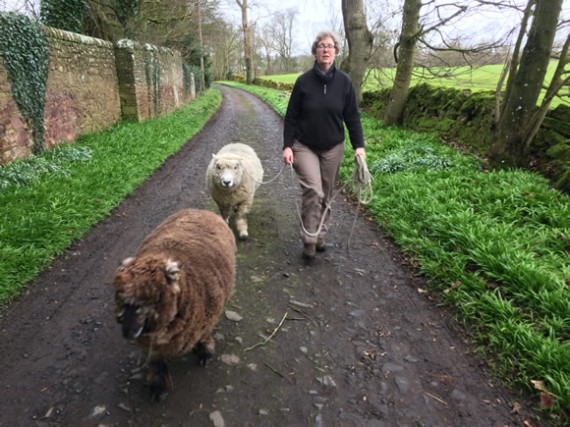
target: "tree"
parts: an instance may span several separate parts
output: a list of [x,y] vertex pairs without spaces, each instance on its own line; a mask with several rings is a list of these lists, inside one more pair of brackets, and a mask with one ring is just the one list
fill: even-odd
[[402,124],[404,107],[406,102],[411,81],[415,55],[417,48],[417,41],[420,31],[420,10],[422,6],[422,0],[406,0],[404,5],[401,35],[397,44],[394,49],[397,65],[395,80],[389,97],[389,101],[385,111],[384,123],[388,125]]
[[261,33],[258,39],[259,46],[261,51],[260,55],[263,59],[264,65],[265,67],[264,74],[269,75],[274,74],[276,69],[276,65],[274,62],[273,58],[275,50],[275,46],[272,35],[273,31],[272,24],[268,24],[261,29]]
[[88,13],[84,22],[85,34],[113,42],[123,38],[160,45],[164,45],[164,40],[171,38],[183,38],[186,32],[196,24],[190,26],[191,14],[184,0],[173,0],[168,4],[157,2],[130,0],[89,0]]
[[363,3],[363,0],[342,0],[342,9],[344,26],[349,48],[349,52],[348,56],[343,63],[343,67],[352,78],[355,89],[358,103],[360,103],[362,96],[362,86],[373,46],[373,36],[367,26]]
[[[529,0],[523,18],[521,27],[510,64],[508,78],[498,117],[496,136],[491,151],[491,158],[494,162],[511,164],[515,166],[525,166],[532,140],[541,124],[552,99],[562,86],[570,82],[570,77],[564,77],[564,66],[569,63],[568,50],[570,43],[570,34],[566,39],[558,58],[558,66],[547,90],[546,95],[540,106],[537,107],[538,100],[545,83],[546,72],[553,53],[553,49],[558,21],[562,8],[563,0],[553,0],[545,1]],[[521,55],[520,48],[526,36],[526,43]],[[533,21],[527,35],[526,30],[529,21]]]
[[279,56],[281,63],[281,68],[284,72],[288,72],[292,69],[293,63],[293,30],[295,19],[297,12],[295,9],[288,9],[283,12],[277,12],[274,16],[268,28],[267,34],[268,40],[266,40],[272,48]]
[[87,10],[87,0],[42,0],[40,14],[42,23],[46,25],[68,31],[79,33],[83,33],[83,20]]
[[212,52],[212,76],[214,80],[222,80],[230,78],[235,71],[239,69],[240,57],[240,52],[243,52],[240,35],[240,29],[230,24],[220,20],[212,24],[212,31],[209,38],[210,48]]
[[[480,64],[483,53],[490,55],[497,52],[505,42],[503,38],[473,45],[463,42],[459,36],[453,36],[452,24],[457,24],[460,17],[468,17],[470,13],[475,16],[491,9],[497,10],[500,8],[513,7],[512,0],[454,0],[449,2],[432,0],[405,0],[404,5],[401,34],[394,50],[394,56],[397,63],[395,81],[390,94],[390,101],[385,112],[384,120],[387,125],[397,125],[402,123],[405,104],[414,68],[418,66],[418,52],[424,61],[422,68],[427,75],[433,74],[435,76],[442,72],[448,77],[453,74],[459,63],[459,59],[463,60],[465,65],[473,67],[476,59]],[[471,37],[466,34],[463,38]]]
[[244,57],[246,72],[246,80],[247,84],[252,84],[255,76],[252,57],[253,53],[253,41],[252,26],[250,26],[248,18],[248,0],[235,0],[241,10],[241,19],[243,35]]
[[[200,4],[200,0],[196,0],[196,17],[198,29],[198,37],[200,45],[203,46],[202,18]],[[200,64],[200,86],[203,91],[206,88],[205,79],[204,54],[203,49],[198,56],[200,56],[199,60]]]

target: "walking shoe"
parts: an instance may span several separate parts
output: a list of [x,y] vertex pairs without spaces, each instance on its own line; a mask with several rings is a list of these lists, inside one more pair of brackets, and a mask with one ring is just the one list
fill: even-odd
[[306,243],[305,245],[304,243],[304,248],[302,254],[302,258],[306,261],[310,261],[314,260],[315,256],[316,248],[316,246],[313,242],[312,244]]
[[317,252],[321,253],[326,251],[327,247],[324,239],[320,240],[319,240],[316,245],[316,252]]

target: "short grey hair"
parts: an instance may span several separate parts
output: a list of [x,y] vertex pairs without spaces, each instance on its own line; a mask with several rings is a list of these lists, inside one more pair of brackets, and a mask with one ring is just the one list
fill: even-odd
[[326,38],[330,38],[333,40],[336,54],[338,54],[340,50],[340,48],[339,39],[337,35],[329,31],[323,31],[318,33],[312,45],[311,52],[314,56],[316,54],[317,46],[321,40],[325,39]]

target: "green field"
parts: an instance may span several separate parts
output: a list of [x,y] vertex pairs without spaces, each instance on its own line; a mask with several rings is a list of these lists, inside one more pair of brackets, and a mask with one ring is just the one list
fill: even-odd
[[[504,65],[498,64],[496,65],[489,65],[474,69],[470,67],[460,67],[453,69],[432,69],[429,73],[421,68],[416,69],[412,81],[412,86],[422,83],[427,83],[434,86],[468,89],[472,91],[495,91]],[[365,81],[363,91],[374,91],[386,88],[391,86],[394,79],[395,69],[391,68],[389,69],[375,70],[369,70],[367,77]],[[293,83],[299,75],[299,73],[292,74],[264,76],[260,78],[285,83]],[[551,109],[562,103],[570,105],[570,88],[567,88],[561,93],[567,97],[564,101],[556,97],[551,104]],[[552,62],[547,73],[546,82],[550,81],[555,70],[556,62]],[[445,76],[437,78],[433,76],[435,72]]]

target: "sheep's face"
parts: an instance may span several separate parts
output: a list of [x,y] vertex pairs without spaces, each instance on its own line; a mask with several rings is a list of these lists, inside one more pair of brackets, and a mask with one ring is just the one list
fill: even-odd
[[139,259],[129,258],[125,260],[115,275],[113,283],[115,290],[115,306],[117,321],[122,324],[122,332],[124,337],[128,339],[136,339],[145,334],[151,334],[173,320],[178,312],[178,297],[180,293],[180,268],[178,262],[148,257],[144,257]]
[[216,185],[223,188],[230,189],[239,185],[241,181],[243,173],[242,160],[238,157],[233,158],[225,157],[221,157],[214,154],[213,157],[213,165],[214,181]]

